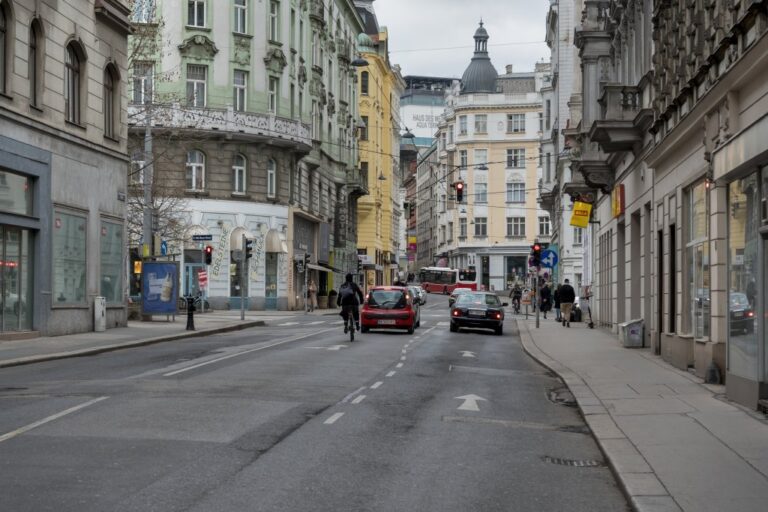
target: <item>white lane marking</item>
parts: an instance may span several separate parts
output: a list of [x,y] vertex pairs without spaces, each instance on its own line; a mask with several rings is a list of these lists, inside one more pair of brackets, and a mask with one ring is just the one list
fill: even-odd
[[300,323],[298,322],[284,322],[286,323],[276,324],[279,326],[290,326],[297,325]]
[[386,374],[386,377],[391,377],[395,375],[396,373],[396,371],[391,371]]
[[167,373],[163,374],[164,377],[173,376],[188,371],[235,357],[262,350],[302,339],[319,334],[336,330],[334,329],[327,329],[315,332],[289,338],[267,345],[246,350],[204,362],[188,367]]
[[401,368],[403,367],[403,363],[398,363],[396,366],[397,368]]
[[457,409],[460,410],[474,411],[476,412],[480,410],[478,405],[478,401],[487,401],[487,400],[479,396],[472,394],[454,398],[464,401]]
[[402,360],[400,361],[405,361],[407,359],[406,356],[402,356],[400,359]]
[[462,355],[462,357],[475,358],[476,358],[476,356],[474,352],[470,351],[460,351],[460,352]]
[[330,425],[334,423],[345,414],[341,411],[340,413],[336,413],[324,421],[324,424],[326,424]]
[[402,354],[406,354],[407,352],[407,351],[405,348],[401,350],[401,352]]
[[370,386],[371,389],[376,389],[382,385],[384,383],[381,381],[379,381]]
[[359,395],[350,403],[354,404],[358,404],[363,401],[366,397],[366,395]]
[[43,425],[75,412],[90,406],[107,399],[107,396],[103,396],[70,408],[15,430],[7,433],[0,436],[0,443]]
[[359,388],[345,397],[342,401],[342,403],[346,403],[347,402],[354,396],[367,389],[365,386]]
[[327,323],[324,321],[315,321],[305,324],[306,325],[315,325]]
[[437,326],[446,326],[450,324],[450,322],[438,322]]

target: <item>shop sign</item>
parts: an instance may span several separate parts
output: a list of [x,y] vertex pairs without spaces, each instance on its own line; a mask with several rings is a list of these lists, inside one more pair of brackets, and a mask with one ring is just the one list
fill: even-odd
[[586,228],[588,227],[592,209],[592,204],[579,201],[575,201],[571,218],[570,225],[575,227]]
[[619,184],[612,190],[611,195],[612,215],[613,219],[625,213],[625,190],[623,184]]

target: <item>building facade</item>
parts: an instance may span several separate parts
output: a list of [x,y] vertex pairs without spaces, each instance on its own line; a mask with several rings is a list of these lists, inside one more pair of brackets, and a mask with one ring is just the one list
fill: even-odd
[[[150,182],[155,212],[170,204],[184,215],[158,214],[155,229],[181,261],[181,292],[188,295],[203,292],[215,309],[239,308],[242,296],[248,309],[303,309],[307,284],[314,279],[322,296],[336,286],[345,271],[355,267],[355,200],[367,191],[356,166],[355,121],[357,117],[357,97],[351,63],[356,35],[362,30],[362,22],[351,0],[267,1],[238,0],[224,7],[211,0],[164,0],[155,2],[139,2],[132,45],[131,131],[133,163],[131,175],[134,196],[142,198]],[[253,258],[243,259],[243,236],[254,241]],[[151,126],[153,145],[149,153],[144,142],[147,124]],[[213,246],[212,264],[206,265],[203,254],[207,245]],[[207,271],[208,285],[200,290],[200,271]]]
[[125,290],[125,216],[127,141],[124,84],[127,66],[128,7],[121,0],[39,2],[4,0],[0,2],[0,198],[0,252],[3,263],[0,273],[0,338],[38,335],[53,336],[94,330],[94,304],[98,296],[106,298],[106,327],[126,326],[127,316]]
[[[434,182],[435,197],[438,219],[437,258],[453,268],[475,269],[478,284],[492,290],[504,290],[527,277],[530,246],[535,239],[548,243],[551,232],[549,214],[537,205],[538,185],[541,175],[540,159],[541,115],[542,107],[541,86],[549,65],[539,64],[535,72],[517,74],[508,65],[505,74],[499,76],[489,59],[487,49],[488,35],[482,23],[475,34],[475,54],[460,83],[456,83],[447,94],[445,111],[439,122],[438,141],[439,172]],[[464,183],[464,198],[457,202],[455,185],[458,181]]]
[[[765,11],[755,4],[652,4],[648,2],[586,2],[581,23],[575,34],[583,72],[583,112],[576,165],[585,182],[596,194],[593,230],[595,315],[600,323],[616,330],[623,321],[644,318],[647,343],[662,357],[679,368],[689,368],[705,378],[716,365],[726,385],[728,397],[751,407],[765,407],[768,396],[768,331],[765,318],[768,269],[768,212],[766,200],[768,148],[765,143],[768,110],[762,100],[766,95],[765,65],[768,58]],[[679,26],[691,27],[683,33]]]

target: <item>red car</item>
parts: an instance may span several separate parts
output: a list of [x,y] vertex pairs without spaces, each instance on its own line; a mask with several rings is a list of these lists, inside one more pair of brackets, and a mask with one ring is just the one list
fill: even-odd
[[420,321],[417,308],[413,304],[414,298],[407,288],[394,286],[378,286],[371,289],[366,296],[361,312],[361,331],[366,333],[370,329],[406,329],[409,334],[413,334],[415,328],[419,325]]

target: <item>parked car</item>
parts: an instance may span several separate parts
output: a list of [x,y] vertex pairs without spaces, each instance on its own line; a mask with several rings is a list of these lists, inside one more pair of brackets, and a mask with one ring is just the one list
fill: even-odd
[[458,296],[462,294],[471,293],[475,292],[474,291],[468,288],[455,288],[453,292],[449,295],[449,307],[452,307],[456,301]]
[[426,299],[423,297],[426,295],[424,291],[420,287],[411,285],[407,287],[409,291],[415,298],[414,302],[419,304],[417,305],[422,305],[426,303]]
[[733,332],[739,332],[750,333],[754,331],[754,324],[755,316],[752,308],[745,293],[737,292],[730,292],[730,330]]
[[458,296],[451,310],[450,321],[450,332],[458,332],[463,327],[493,329],[496,335],[503,335],[504,309],[508,304],[502,303],[497,295],[491,292],[473,292],[463,293]]
[[413,334],[415,328],[420,325],[420,313],[418,305],[414,303],[414,297],[406,287],[386,286],[378,286],[371,289],[366,295],[361,312],[361,332],[367,332],[371,329],[406,329],[409,334]]

